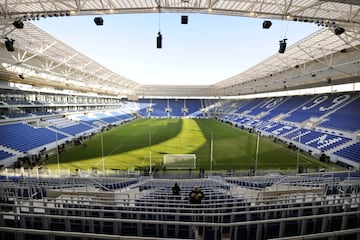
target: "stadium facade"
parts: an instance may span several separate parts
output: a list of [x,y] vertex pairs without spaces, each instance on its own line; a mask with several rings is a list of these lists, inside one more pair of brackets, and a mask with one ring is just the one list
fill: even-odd
[[[359,134],[360,96],[357,91],[360,74],[360,6],[358,1],[309,1],[305,0],[289,1],[144,1],[16,1],[8,0],[1,4],[0,29],[3,40],[0,45],[0,164],[4,170],[0,179],[0,239],[261,239],[360,239],[360,210],[359,183],[360,149]],[[320,30],[242,73],[209,86],[142,85],[109,70],[63,43],[30,22],[36,19],[49,16],[68,17],[80,15],[144,13],[155,13],[153,11],[216,14],[311,22],[324,26]],[[318,173],[287,176],[275,174],[236,177],[226,175],[195,179],[157,179],[153,176],[134,176],[129,174],[101,177],[94,173],[83,176],[65,176],[56,179],[49,176],[28,176],[22,172],[11,172],[8,167],[20,158],[39,154],[62,143],[101,131],[105,127],[131,121],[140,117],[151,118],[215,118],[227,124],[256,131],[297,146],[315,157],[326,156],[329,161],[351,168],[345,173]],[[309,94],[291,96],[287,94],[290,90],[340,85],[352,86],[352,91],[336,93]],[[195,206],[188,203],[188,194],[195,185],[201,187],[206,196],[202,204]],[[239,99],[250,94],[267,94],[281,91],[280,96]],[[180,196],[169,194],[171,187],[177,181],[182,189]]]

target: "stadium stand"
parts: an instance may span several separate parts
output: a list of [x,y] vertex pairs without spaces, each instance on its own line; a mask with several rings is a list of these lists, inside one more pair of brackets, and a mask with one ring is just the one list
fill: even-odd
[[[0,69],[0,240],[68,240],[133,239],[259,240],[268,239],[288,240],[303,239],[360,240],[360,97],[360,92],[340,92],[359,90],[359,36],[360,9],[358,1],[348,0],[311,1],[307,0],[282,1],[187,1],[53,1],[6,1],[1,5],[0,24],[3,32]],[[276,20],[316,23],[321,29],[285,49],[286,39],[280,40],[280,52],[239,74],[209,86],[143,85],[109,70],[44,31],[31,21],[43,17],[73,16],[98,14],[141,13],[153,13],[158,12],[201,12],[240,17],[264,17]],[[205,175],[203,167],[199,175],[188,173],[166,171],[166,163],[162,173],[150,170],[141,175],[139,170],[105,169],[104,158],[116,152],[104,153],[102,133],[97,156],[101,153],[102,171],[94,167],[90,169],[60,170],[59,152],[69,142],[80,143],[73,147],[87,153],[91,150],[82,139],[126,122],[141,118],[182,118],[213,118],[249,132],[248,137],[264,135],[264,141],[275,141],[296,148],[298,158],[300,150],[320,159],[328,156],[327,163],[335,163],[348,168],[343,172],[323,172],[316,167],[315,173],[270,172],[262,175],[252,169],[247,173],[230,170],[225,173],[216,172]],[[149,148],[151,157],[143,157],[143,164],[149,159],[151,169],[152,150],[163,154],[163,149],[152,148],[152,144],[159,142],[150,134],[143,134],[143,142],[139,146]],[[57,163],[58,170],[47,169],[47,164],[31,165],[30,158],[48,157],[47,147]],[[206,196],[197,204],[189,202],[190,192],[198,186]],[[182,188],[178,195],[172,194],[172,187],[176,183]],[[140,147],[136,144],[128,144],[125,149],[130,152]],[[78,166],[90,167],[84,156]],[[209,129],[199,125],[206,139]],[[291,96],[294,92],[311,93],[303,96]],[[206,99],[184,99],[178,96],[201,97]],[[199,143],[198,149],[207,151],[206,144]],[[133,136],[124,134],[120,138],[128,140]],[[239,99],[254,94],[257,98]],[[26,160],[30,160],[28,166],[20,166]],[[211,131],[211,153],[213,149],[213,136]],[[186,134],[190,139],[195,130]],[[90,142],[98,143],[99,139],[93,138]]]
[[152,109],[151,116],[156,117],[166,117],[171,116],[171,109],[168,104],[168,100],[166,99],[151,99],[151,107]]
[[[358,174],[348,173],[341,174],[333,173],[328,175],[274,176],[240,177],[222,178],[182,179],[124,178],[38,178],[0,176],[0,235],[2,239],[76,239],[80,238],[93,239],[117,239],[121,238],[132,239],[244,239],[268,239],[272,238],[287,239],[287,237],[308,236],[337,236],[352,240],[358,239],[360,232],[359,227],[360,187]],[[189,193],[194,186],[200,187],[206,196],[201,204],[193,205],[189,203]],[[176,181],[181,187],[180,195],[173,196],[171,188]]]
[[187,111],[186,115],[192,117],[198,117],[202,116],[202,112],[200,111],[202,107],[202,105],[201,100],[197,99],[185,99],[185,107],[187,110]]
[[285,134],[285,138],[300,142],[301,143],[311,147],[314,149],[317,149],[321,151],[326,151],[332,148],[336,147],[345,143],[351,141],[351,139],[341,136],[337,136],[335,135],[318,132],[306,129],[298,129],[286,135]]
[[266,100],[267,99],[260,98],[258,99],[254,99],[250,100],[246,103],[238,108],[235,113],[240,113],[245,114],[243,113],[249,112],[254,108],[255,108],[260,104]]
[[[5,46],[7,37],[16,39],[16,51],[2,51],[1,78],[0,107],[0,239],[33,240],[142,239],[251,240],[274,239],[282,240],[307,239],[360,240],[360,120],[360,93],[354,92],[246,99],[224,99],[249,94],[307,87],[347,83],[358,83],[358,15],[357,4],[334,1],[329,8],[327,1],[308,5],[308,0],[288,2],[285,13],[281,7],[268,6],[264,1],[253,1],[251,10],[262,9],[266,16],[284,16],[295,21],[328,21],[321,30],[289,48],[283,58],[277,55],[243,73],[213,86],[193,89],[206,89],[203,95],[213,99],[147,98],[146,95],[158,90],[158,85],[145,89],[128,79],[113,74],[34,26],[28,20],[36,16],[56,16],[84,14],[108,11],[108,4],[97,4],[105,9],[100,9],[93,3],[76,5],[74,12],[71,4],[37,4],[26,1],[6,2],[1,24],[6,31]],[[116,169],[98,172],[96,167],[85,171],[77,169],[75,173],[49,169],[44,165],[24,167],[16,167],[23,158],[35,157],[48,147],[58,154],[61,144],[140,118],[181,118],[215,118],[224,123],[277,140],[308,153],[317,158],[321,155],[330,156],[328,161],[350,168],[345,172],[332,172],[300,173],[284,175],[275,173],[265,175],[233,172],[200,175],[188,173],[147,173],[141,176],[139,170],[123,172]],[[230,15],[254,15],[240,4],[227,1],[205,1],[194,6],[213,8],[215,14],[226,12]],[[121,11],[126,4],[126,11],[146,11],[153,8],[153,1],[130,1],[125,4],[115,0],[116,11]],[[188,195],[196,185],[204,192],[205,197],[200,204],[190,204]],[[199,11],[187,0],[165,6],[170,12],[185,7],[191,12]],[[25,30],[12,29],[14,19],[24,19]],[[175,182],[181,186],[180,195],[173,195],[171,190]],[[338,25],[346,28],[346,33],[340,37]],[[141,99],[136,95],[126,100],[126,94],[141,93]],[[81,143],[81,151],[90,151]],[[158,96],[170,96],[170,91],[163,94]],[[168,86],[161,91],[174,90]],[[269,12],[268,8],[281,10]],[[314,42],[320,46],[315,51]],[[54,5],[57,13],[51,13]],[[102,148],[102,160],[104,166],[104,154]],[[120,91],[111,92],[113,87]],[[188,95],[181,89],[183,96]],[[39,34],[42,40],[37,42]]]
[[360,153],[360,142],[357,142],[349,146],[343,148],[339,150],[334,153],[336,155],[355,162],[360,162],[360,157],[359,159]]
[[97,127],[99,127],[105,125],[105,123],[104,123],[98,119],[90,116],[81,115],[77,115],[73,117],[77,120],[79,120],[90,126]]
[[33,149],[37,148],[42,147],[52,142],[68,137],[60,133],[56,134],[56,133],[48,129],[41,127],[35,128],[27,124],[19,123],[12,124],[0,125],[0,132],[2,133],[0,136],[0,144],[12,149],[13,149],[22,153],[27,152]]
[[[3,122],[7,122],[8,117],[24,118],[33,119],[42,119],[49,130],[59,131],[65,135],[60,137],[65,137],[86,135],[97,131],[110,124],[119,124],[136,119],[138,117],[152,117],[156,118],[171,117],[205,117],[216,118],[221,121],[238,127],[261,132],[262,134],[278,138],[284,141],[298,145],[305,151],[310,151],[316,154],[324,153],[330,156],[330,162],[345,164],[358,168],[359,164],[357,157],[345,153],[349,146],[354,145],[358,142],[356,134],[360,129],[359,121],[355,120],[359,118],[358,106],[360,97],[359,93],[339,93],[331,95],[327,94],[283,97],[275,98],[262,98],[250,100],[188,99],[155,99],[145,98],[129,101],[123,100],[118,109],[98,110],[94,104],[93,111],[79,114],[78,112],[70,113],[66,116],[52,113],[49,117],[50,111],[43,111],[44,115],[30,114],[36,107],[32,105],[22,105],[21,112],[14,112],[4,115]],[[11,141],[3,145],[24,153],[41,145],[15,147]],[[28,126],[27,131],[36,133],[39,129]],[[15,125],[24,128],[25,124]],[[87,102],[85,98],[77,100]],[[298,135],[301,131],[300,143]],[[7,140],[2,134],[3,141]],[[13,135],[17,140],[22,139]],[[41,114],[41,110],[36,113]]]
[[263,121],[269,120],[272,118],[277,116],[281,114],[288,114],[292,111],[303,102],[307,102],[313,96],[291,96],[293,97],[288,97],[279,104],[278,105],[276,100],[275,100],[264,107],[270,110],[267,111],[268,114],[260,119]]
[[283,120],[300,123],[309,119],[310,118],[318,118],[328,113],[338,109],[349,103],[354,96],[351,94],[333,94],[329,95],[320,95],[307,102],[303,102],[303,105],[295,110],[296,111],[291,112],[290,116]]
[[124,122],[125,121],[130,121],[135,119],[135,117],[131,114],[124,111],[122,112],[120,111],[118,112],[113,111],[108,114],[112,114],[115,118],[120,119],[120,123]]
[[360,121],[354,121],[354,119],[359,119],[360,117],[360,99],[358,94],[357,96],[353,98],[351,102],[345,106],[337,110],[325,118],[323,123],[322,123],[318,126],[331,129],[335,129],[345,131],[349,131],[351,132],[356,131],[360,129]]
[[150,112],[149,111],[151,108],[151,104],[149,99],[139,99],[135,104],[137,105],[136,110],[139,112],[140,116],[145,117],[146,117],[150,116]]
[[90,131],[95,128],[81,123],[77,123],[70,126],[65,126],[60,128],[55,126],[51,126],[49,127],[55,130],[60,131],[67,134],[74,136],[81,135],[88,131]]
[[14,154],[1,150],[0,151],[0,163],[1,165],[1,160],[11,157],[16,156]]
[[360,130],[360,126],[356,120],[358,117],[359,93],[342,93],[329,95],[327,94],[303,96],[295,96],[283,98],[275,98],[248,100],[228,101],[222,101],[221,106],[217,111],[217,116],[219,120],[238,127],[261,132],[265,135],[278,138],[285,142],[289,142],[300,147],[304,151],[311,152],[315,155],[319,155],[324,153],[330,156],[330,161],[359,168],[358,158],[350,155],[342,154],[349,146],[354,145],[358,142],[356,133]]
[[174,117],[180,117],[184,116],[184,112],[182,111],[184,107],[184,99],[170,99],[168,100],[169,104],[169,108],[171,109],[171,116]]
[[104,121],[109,124],[115,124],[120,122],[120,119],[110,116],[106,115],[102,113],[95,113],[95,115],[97,118],[102,120],[103,121]]

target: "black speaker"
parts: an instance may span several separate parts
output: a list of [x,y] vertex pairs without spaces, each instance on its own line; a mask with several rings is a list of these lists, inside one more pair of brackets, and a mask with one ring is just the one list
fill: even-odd
[[157,48],[160,49],[162,48],[162,36],[160,32],[158,32],[157,41]]
[[345,29],[340,27],[341,28],[336,28],[334,31],[335,35],[340,35],[345,32]]
[[12,39],[7,39],[5,42],[6,49],[11,52],[15,50],[13,46],[14,40]]
[[284,39],[280,41],[279,44],[280,44],[279,53],[284,53],[286,49],[287,44],[286,41],[288,39]]
[[103,18],[101,17],[95,17],[94,20],[95,24],[99,26],[102,25],[103,25]]
[[188,24],[188,16],[183,15],[182,17],[181,15],[181,24]]
[[13,22],[13,26],[18,29],[22,29],[24,27],[24,23],[22,21],[18,20]]
[[272,22],[270,21],[264,21],[263,24],[263,29],[268,29],[272,26]]

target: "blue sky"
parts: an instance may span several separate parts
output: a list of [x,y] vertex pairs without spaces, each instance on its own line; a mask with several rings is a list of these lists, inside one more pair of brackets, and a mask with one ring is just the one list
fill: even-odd
[[[96,26],[93,21],[94,16],[78,16],[40,19],[34,23],[57,38],[111,70],[139,83],[148,84],[169,84],[192,85],[213,84],[238,74],[268,58],[277,53],[279,46],[279,42],[285,35],[288,40],[288,46],[298,41],[320,28],[314,24],[282,21],[273,21],[271,29],[262,29],[263,19],[248,18],[202,14],[189,14],[171,13],[135,14],[107,15],[102,16],[104,20],[104,26]],[[156,49],[156,38],[159,27],[163,37],[163,49]],[[189,21],[187,25],[180,24],[181,15],[189,15]]]

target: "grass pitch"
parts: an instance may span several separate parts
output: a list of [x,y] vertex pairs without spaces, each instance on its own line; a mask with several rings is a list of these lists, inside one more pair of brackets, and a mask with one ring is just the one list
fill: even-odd
[[[89,169],[93,168],[102,169],[102,164],[104,159],[105,169],[142,169],[151,164],[161,169],[164,154],[196,154],[197,158],[196,164],[197,168],[210,169],[211,153],[213,157],[213,170],[247,170],[256,164],[256,155],[257,135],[233,127],[212,119],[140,119],[104,132],[101,137],[100,133],[86,141],[87,147],[77,146],[67,146],[65,152],[60,155],[60,169]],[[258,157],[258,169],[264,170],[271,169],[296,169],[296,165],[298,156],[297,152],[274,142],[267,138],[260,138]],[[320,166],[326,168],[330,168],[330,166],[314,159],[306,154],[299,154],[299,166],[313,168]],[[51,169],[57,169],[57,160],[55,155],[45,164]],[[214,144],[211,152],[211,142]]]

